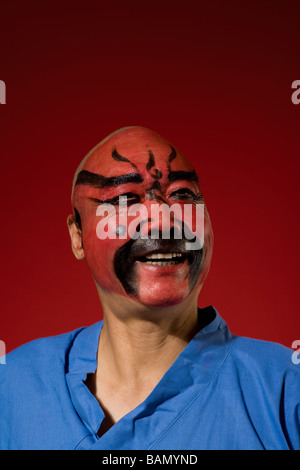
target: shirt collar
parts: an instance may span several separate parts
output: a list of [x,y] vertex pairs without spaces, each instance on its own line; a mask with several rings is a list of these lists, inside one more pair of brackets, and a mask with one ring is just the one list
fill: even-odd
[[97,366],[97,355],[100,332],[102,327],[103,321],[94,324],[88,327],[81,329],[75,338],[69,352],[68,363],[68,371],[66,375],[67,382],[72,402],[78,414],[87,427],[93,434],[97,433],[101,422],[104,417],[104,414],[96,399],[92,394],[84,383],[89,373],[95,373]]
[[[146,409],[157,407],[162,403],[167,400],[172,411],[172,397],[176,409],[178,405],[175,397],[182,392],[183,384],[185,388],[195,385],[202,388],[209,382],[219,368],[225,357],[230,333],[226,324],[212,305],[203,309],[198,309],[198,315],[207,315],[211,321],[195,335],[164,375],[158,384],[143,403],[127,415],[129,416],[135,414],[140,417],[147,413]],[[103,321],[88,327],[81,329],[75,338],[69,352],[68,363],[67,383],[72,401],[77,412],[91,433],[96,434],[104,417],[104,414],[98,402],[84,383],[89,373],[95,373],[97,366],[97,355],[99,339]],[[105,440],[109,430],[100,440]],[[218,353],[215,352],[218,346]]]

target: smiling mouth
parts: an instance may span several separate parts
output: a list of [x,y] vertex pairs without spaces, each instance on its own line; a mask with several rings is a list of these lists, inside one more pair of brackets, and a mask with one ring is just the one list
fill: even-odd
[[137,260],[146,264],[162,266],[168,266],[183,263],[186,259],[187,257],[188,256],[182,253],[173,253],[169,252],[171,253],[154,253],[147,255],[143,256]]
[[[114,258],[114,267],[116,275],[124,288],[127,294],[138,297],[140,288],[140,282],[142,273],[147,272],[152,269],[159,275],[180,272],[188,276],[190,291],[195,286],[204,262],[204,249],[187,251],[185,248],[186,239],[146,239],[139,238],[129,240],[116,251]],[[149,283],[153,282],[153,277],[150,277]],[[188,270],[182,269],[185,265]],[[140,268],[145,268],[140,271],[138,264]]]

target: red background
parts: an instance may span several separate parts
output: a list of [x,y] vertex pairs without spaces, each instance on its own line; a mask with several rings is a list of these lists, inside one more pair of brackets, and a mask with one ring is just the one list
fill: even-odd
[[34,338],[61,333],[97,321],[102,313],[94,285],[85,263],[76,261],[71,252],[65,217],[70,213],[70,191],[74,171],[84,155],[108,133],[126,125],[143,125],[155,130],[179,147],[192,161],[198,172],[214,228],[215,246],[211,271],[199,299],[199,306],[214,304],[234,333],[279,342],[289,346],[300,337],[300,324],[298,307],[299,219],[299,137],[300,107],[291,103],[291,82],[300,78],[299,63],[300,10],[299,1],[220,1],[205,2],[155,2],[1,2],[1,52],[0,79],[7,83],[7,104],[0,106],[1,203],[1,308],[0,339],[4,340],[8,351]]

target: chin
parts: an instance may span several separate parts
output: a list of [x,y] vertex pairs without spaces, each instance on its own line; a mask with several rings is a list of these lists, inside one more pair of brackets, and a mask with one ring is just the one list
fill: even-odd
[[135,296],[134,300],[147,307],[158,308],[162,308],[177,305],[185,301],[188,297],[190,293],[186,291],[180,292],[176,291],[171,295],[163,291],[159,292],[155,292],[155,293],[147,291],[148,292],[142,292],[137,296]]

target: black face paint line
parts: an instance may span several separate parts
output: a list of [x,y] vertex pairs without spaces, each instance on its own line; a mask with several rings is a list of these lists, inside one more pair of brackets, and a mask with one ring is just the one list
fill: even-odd
[[113,264],[115,272],[117,277],[121,283],[125,291],[128,295],[137,296],[139,290],[138,281],[135,274],[133,265],[134,261],[130,258],[129,261],[128,257],[131,252],[132,246],[135,242],[135,240],[131,239],[120,248],[117,251],[114,256],[114,260]]
[[118,186],[123,184],[132,183],[141,183],[144,181],[142,177],[139,173],[131,173],[123,175],[112,177],[107,177],[90,172],[86,170],[83,170],[78,174],[75,185],[88,185],[99,189],[104,188],[110,186]]
[[172,151],[168,158],[169,162],[171,162],[177,157],[177,153],[175,149],[171,146]]
[[147,153],[149,154],[149,158],[147,163],[146,165],[146,169],[149,173],[151,169],[151,168],[155,166],[155,158],[153,153],[151,150]]
[[169,181],[172,182],[180,180],[184,180],[192,182],[197,182],[195,183],[199,184],[199,181],[197,173],[194,170],[190,172],[184,171],[170,171],[168,178]]
[[151,179],[158,180],[162,178],[162,172],[159,170],[155,168],[154,171],[154,173],[150,173],[150,176],[153,178]]
[[174,199],[186,201],[188,200],[192,202],[203,202],[203,196],[200,192],[197,196],[194,192],[187,188],[180,188],[172,193],[171,196]]
[[[146,168],[148,172],[149,172],[152,167],[155,166],[155,158],[153,153],[151,150],[147,153],[149,153],[149,159],[146,165]],[[171,146],[171,152],[168,158],[169,163],[173,161],[177,156],[177,153],[175,149]]]
[[[138,238],[130,240],[116,251],[113,264],[116,275],[127,294],[136,297],[139,295],[139,280],[135,268],[135,262],[144,258],[146,253],[173,253],[180,252],[187,258],[190,266],[189,283],[189,290],[192,291],[196,284],[203,266],[205,258],[205,248],[186,251],[185,244],[187,241],[195,243],[195,248],[201,245],[196,243],[196,237],[192,240],[184,238],[178,239],[174,239],[174,229],[170,230],[170,239],[162,239],[162,233],[158,231],[160,237],[155,239],[146,239]],[[137,226],[137,232],[139,231]]]
[[150,201],[156,201],[161,203],[165,203],[166,205],[166,202],[164,198],[158,194],[157,193],[154,189],[150,189],[150,190],[146,192],[147,196],[147,199]]
[[158,182],[160,181],[153,181],[150,187],[147,191],[156,190],[162,191],[162,188],[160,183]]
[[177,153],[175,149],[171,146],[172,151],[171,152],[171,153],[168,158],[169,163],[168,166],[168,170],[170,174],[171,170],[170,163],[177,157]]
[[169,170],[168,179],[171,183],[172,182],[179,180],[183,180],[199,183],[199,181],[197,173],[193,169],[191,172],[183,171],[172,171],[170,165],[171,162],[177,157],[177,153],[175,149],[171,147],[172,151],[169,157],[169,161],[168,170]]
[[84,248],[83,240],[82,229],[82,224],[80,215],[77,209],[74,206],[75,222],[77,226],[80,230],[81,232],[82,248]]
[[91,197],[87,198],[99,204],[103,204],[118,205],[123,206],[141,202],[140,201],[140,197],[137,194],[128,192],[124,194],[116,196],[112,198],[106,199],[101,200],[101,199]]
[[74,207],[75,221],[79,229],[82,230],[82,226],[81,219],[80,215],[77,209],[75,208]]
[[138,170],[137,166],[128,159],[125,157],[121,155],[117,152],[116,148],[114,148],[112,152],[112,158],[116,161],[121,162],[125,162],[130,163],[133,168],[137,171],[139,171]]
[[146,169],[150,175],[152,179],[157,180],[161,179],[163,174],[162,173],[161,171],[156,168],[150,173],[151,167],[152,169],[155,165],[155,158],[153,153],[150,149],[149,151],[149,157],[148,161],[146,165]]

